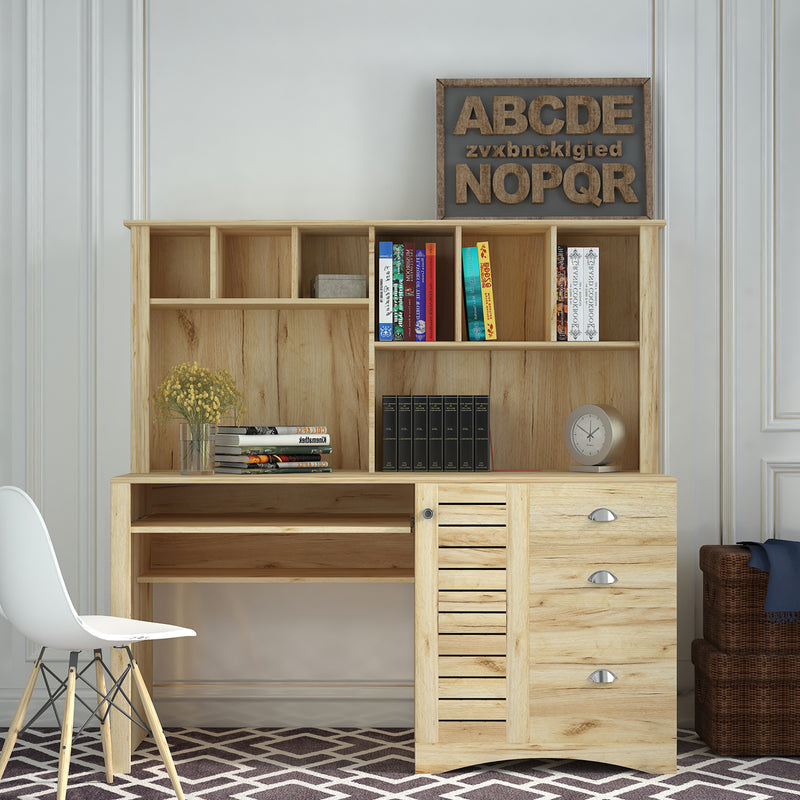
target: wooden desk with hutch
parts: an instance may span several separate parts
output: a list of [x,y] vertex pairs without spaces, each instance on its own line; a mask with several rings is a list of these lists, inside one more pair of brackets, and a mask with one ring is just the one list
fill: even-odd
[[[676,770],[676,496],[674,479],[658,474],[658,221],[612,220],[474,221],[302,221],[130,222],[132,241],[132,473],[111,480],[112,614],[151,618],[154,584],[169,582],[413,582],[415,586],[415,758],[417,772],[433,772],[500,759],[554,756],[598,760],[658,773]],[[285,424],[326,424],[332,436],[332,473],[289,476],[181,476],[176,470],[178,427],[153,424],[149,396],[175,363],[191,361],[228,368],[245,396],[249,421]],[[386,394],[489,394],[494,472],[381,472],[380,399]],[[379,240],[437,243],[437,342],[376,342],[375,273]],[[556,244],[600,246],[600,342],[556,342]],[[621,411],[628,434],[619,474],[591,475],[570,472],[562,431],[570,410],[584,402],[609,403]],[[466,342],[461,275],[460,248],[485,240],[490,242],[499,340]],[[312,299],[310,279],[322,273],[368,275],[368,299]],[[125,772],[138,739],[128,719],[113,715],[114,762]],[[152,645],[135,646],[142,669],[152,684]],[[614,523],[594,523],[588,516],[597,507],[615,511]],[[587,578],[597,571],[613,573],[617,582],[593,584]]]

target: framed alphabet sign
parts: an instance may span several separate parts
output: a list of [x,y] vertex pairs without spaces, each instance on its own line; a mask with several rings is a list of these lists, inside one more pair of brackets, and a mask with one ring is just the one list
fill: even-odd
[[439,218],[527,218],[556,217],[653,218],[651,101],[649,78],[615,78],[611,79],[437,79],[437,214]]

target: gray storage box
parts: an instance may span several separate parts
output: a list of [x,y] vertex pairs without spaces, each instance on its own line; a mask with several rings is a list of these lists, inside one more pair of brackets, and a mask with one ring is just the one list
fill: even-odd
[[367,279],[365,275],[351,274],[319,274],[312,280],[311,287],[312,297],[323,298],[367,298]]

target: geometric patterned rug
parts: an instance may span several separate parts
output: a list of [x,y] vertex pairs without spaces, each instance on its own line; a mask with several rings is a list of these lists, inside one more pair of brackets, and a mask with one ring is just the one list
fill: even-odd
[[[716,757],[691,730],[678,731],[678,772],[674,775],[658,776],[591,762],[549,759],[506,761],[475,768],[464,768],[441,775],[414,775],[412,729],[333,729],[321,728],[213,729],[167,729],[166,733],[187,800],[384,800],[389,797],[410,800],[585,800],[600,798],[619,800],[796,800],[800,795],[800,759],[771,757],[749,758]],[[112,786],[105,783],[100,742],[96,732],[89,731],[74,739],[67,800],[157,800],[175,797],[152,739],[145,740],[134,754],[131,775],[117,775]],[[54,797],[60,733],[56,728],[30,729],[19,739],[0,785],[0,800]]]

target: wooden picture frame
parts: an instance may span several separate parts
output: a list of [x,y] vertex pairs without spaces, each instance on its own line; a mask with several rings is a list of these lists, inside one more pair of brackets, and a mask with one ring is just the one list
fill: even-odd
[[437,218],[585,218],[624,219],[653,218],[652,133],[650,78],[565,79],[436,79],[437,176]]

